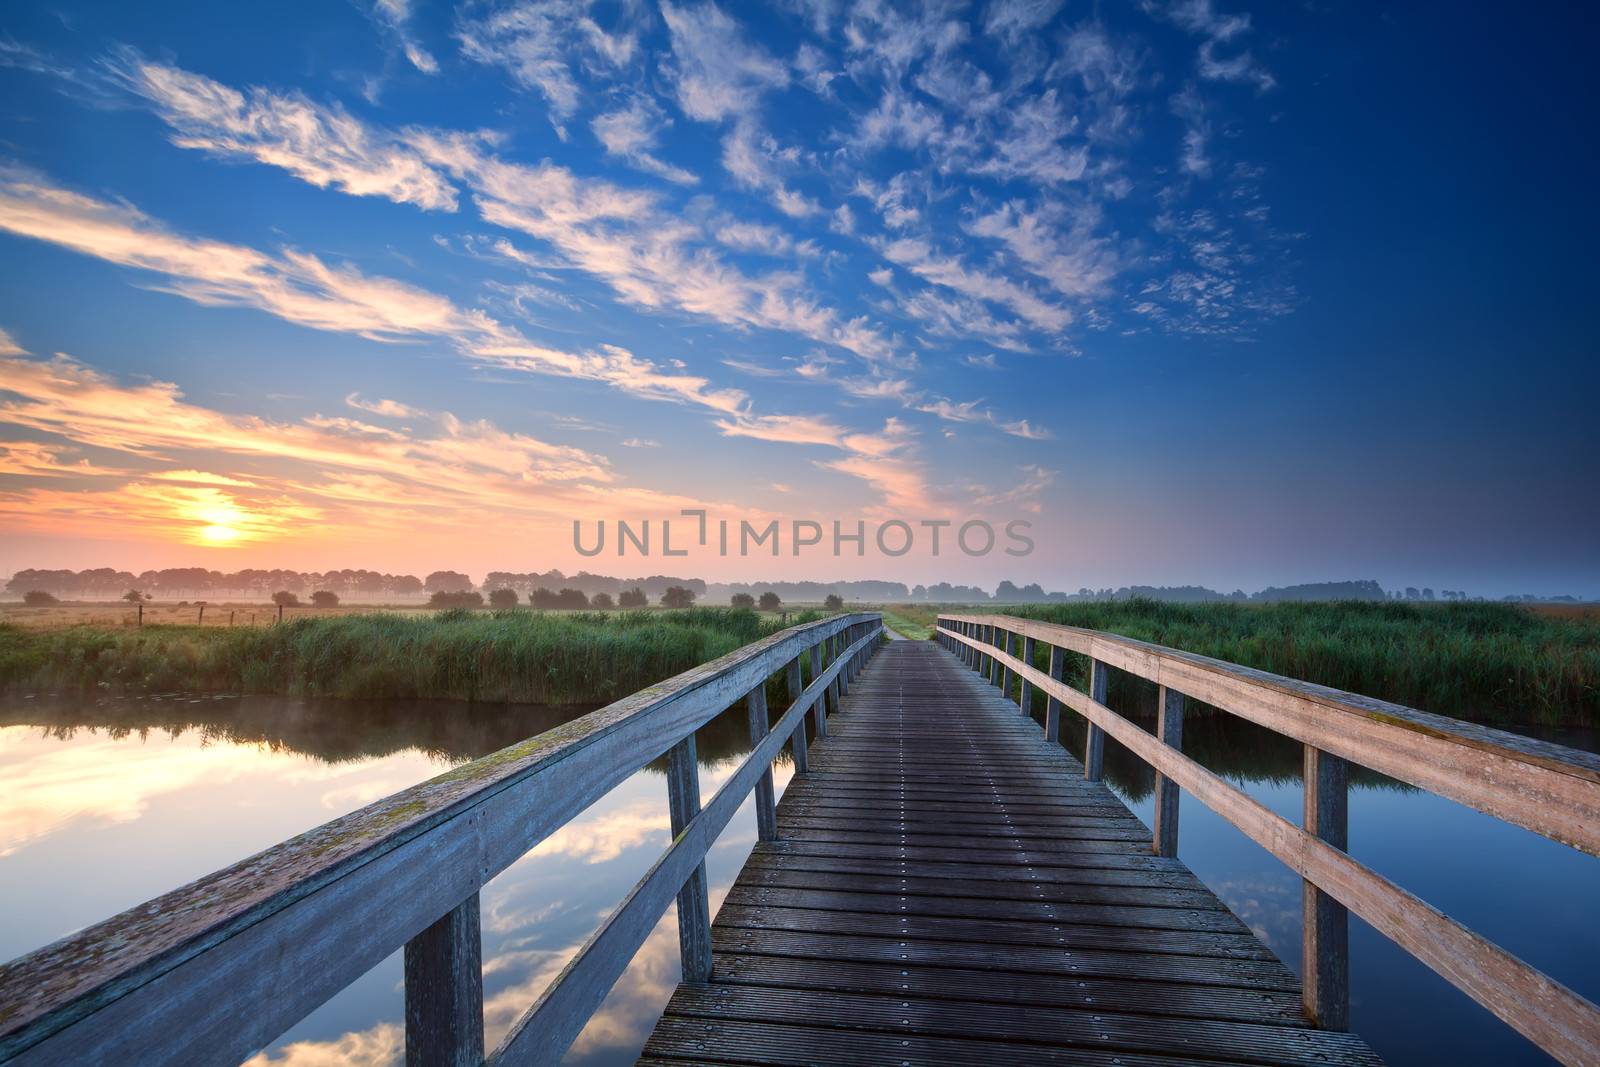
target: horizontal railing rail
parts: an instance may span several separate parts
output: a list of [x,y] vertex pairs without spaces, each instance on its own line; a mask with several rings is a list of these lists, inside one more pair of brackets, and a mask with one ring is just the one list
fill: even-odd
[[[1600,757],[1429,713],[1119,636],[1003,615],[940,615],[935,629],[938,642],[1029,710],[1035,688],[1046,695],[1045,735],[1058,741],[1062,709],[1072,709],[1086,720],[1084,774],[1101,778],[1104,738],[1110,735],[1157,772],[1152,849],[1159,855],[1176,856],[1179,790],[1186,790],[1294,870],[1304,881],[1303,977],[1305,1014],[1320,1025],[1338,1030],[1348,1027],[1348,913],[1354,913],[1543,1049],[1567,1064],[1600,1064],[1600,1008],[1347,855],[1347,761],[1354,762],[1594,855],[1600,854]],[[1304,826],[1297,826],[1180,752],[1185,698],[1195,699],[1299,741],[1305,746]],[[1159,686],[1154,734],[1107,707],[1108,667],[1124,671]],[[1089,658],[1089,693],[1064,682],[1067,651]],[[1036,667],[1041,643],[1049,648],[1047,672]]]
[[[392,953],[405,948],[405,1014],[408,1063],[484,1064],[479,891],[489,880],[629,776],[665,753],[674,840],[664,855],[488,1059],[504,1065],[558,1061],[676,895],[685,974],[704,981],[712,966],[704,855],[748,793],[755,791],[759,834],[768,840],[776,833],[771,763],[790,744],[798,773],[807,770],[805,717],[811,714],[818,734],[882,636],[881,615],[859,612],[792,627],[561,726],[389,797],[0,967],[0,1064],[181,1062],[232,1066],[246,1059]],[[742,699],[749,712],[753,751],[705,809],[700,806],[694,731]],[[782,670],[794,700],[769,734],[766,681]]]

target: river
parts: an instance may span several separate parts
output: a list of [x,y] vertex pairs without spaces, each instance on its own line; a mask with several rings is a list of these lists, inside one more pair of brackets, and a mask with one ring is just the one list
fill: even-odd
[[[390,702],[373,704],[167,694],[138,699],[68,700],[9,696],[0,708],[0,959],[21,954],[362,805],[582,713],[582,708]],[[1350,852],[1363,862],[1593,1000],[1600,1000],[1600,862],[1436,797],[1357,770],[1350,795]],[[665,847],[669,839],[664,776],[657,765],[641,771],[491,882],[482,893],[486,1034],[491,1048]],[[1511,1064],[1548,1062],[1525,1041],[1356,919],[1351,921],[1352,1026],[1391,1063]],[[1283,866],[1190,798],[1184,798],[1179,856],[1292,967],[1299,968],[1300,884]],[[251,1060],[251,1067],[355,1064],[370,1067],[403,1063],[401,959],[397,952]],[[678,978],[675,920],[670,911],[567,1057],[573,1065],[631,1064]],[[1194,716],[1185,726],[1185,751],[1288,818],[1299,819],[1299,747],[1238,719]],[[698,737],[704,796],[735,770],[745,748],[742,710],[709,723]],[[748,801],[707,858],[714,909],[756,840]],[[1108,742],[1107,780],[1148,825],[1153,778],[1132,756]],[[1600,745],[1596,731],[1570,730],[1540,735],[1592,751]],[[775,772],[780,791],[792,772],[785,762]]]

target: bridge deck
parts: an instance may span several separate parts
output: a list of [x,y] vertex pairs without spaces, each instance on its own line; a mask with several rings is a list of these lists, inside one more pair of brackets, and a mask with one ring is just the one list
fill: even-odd
[[1378,1058],[1354,1035],[1313,1030],[1302,1019],[1298,979],[1180,862],[1151,855],[1150,833],[1103,784],[1084,781],[1081,765],[969,669],[930,642],[896,641],[880,652],[853,685],[825,740],[811,748],[811,773],[792,781],[779,807],[779,841],[757,847],[717,914],[713,981],[679,985],[645,1049],[643,1063],[832,1064],[999,1064],[1376,1063]]

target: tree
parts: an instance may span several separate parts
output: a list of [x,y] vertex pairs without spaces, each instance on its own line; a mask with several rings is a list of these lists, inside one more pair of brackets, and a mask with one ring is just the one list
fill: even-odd
[[641,588],[635,588],[621,592],[618,597],[618,603],[620,607],[625,609],[642,608],[648,606],[648,597]]
[[484,601],[481,594],[472,590],[462,590],[453,592],[437,591],[430,596],[429,607],[447,609],[459,608],[464,609],[478,608],[483,606]]
[[459,592],[473,589],[473,583],[469,576],[459,572],[447,571],[437,571],[428,575],[424,581],[424,588],[430,592]]
[[751,594],[740,592],[732,595],[730,603],[733,608],[738,609],[753,609],[756,604],[755,598]]
[[610,594],[603,592],[598,592],[589,599],[592,607],[597,610],[610,610],[614,608],[615,604]]
[[29,606],[47,606],[60,603],[58,598],[45,590],[30,590],[24,594],[23,602]]
[[518,593],[512,589],[503,587],[492,590],[489,596],[489,604],[493,607],[499,609],[513,608],[519,603]]
[[311,595],[311,602],[313,607],[320,608],[336,608],[340,602],[338,594],[328,590],[316,590]]
[[559,597],[555,592],[545,587],[541,586],[534,589],[529,596],[529,603],[534,607],[541,610],[551,610],[559,607]]
[[693,605],[696,593],[680,585],[674,585],[668,587],[661,596],[661,602],[664,607],[671,608],[686,608]]
[[130,590],[120,598],[131,603],[141,603],[148,599],[140,590]]
[[769,590],[762,593],[759,598],[759,606],[762,611],[773,612],[780,610],[782,603],[781,599],[777,593]]
[[842,597],[837,594],[828,594],[824,601],[824,608],[829,611],[842,611],[844,607],[844,602]]
[[557,595],[557,608],[564,610],[585,610],[589,605],[587,596],[580,590],[572,588],[562,588]]
[[300,602],[298,597],[295,593],[284,590],[280,590],[272,595],[272,602],[276,605],[287,607],[293,607],[298,606]]

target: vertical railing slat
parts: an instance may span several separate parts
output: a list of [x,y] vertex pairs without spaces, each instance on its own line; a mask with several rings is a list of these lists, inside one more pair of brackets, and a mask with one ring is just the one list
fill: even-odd
[[[826,717],[827,713],[826,703],[827,692],[819,693],[812,710],[815,736],[819,742],[827,737]],[[822,675],[822,645],[820,642],[810,648],[810,659],[811,677],[813,682]]]
[[[805,719],[802,715],[790,739],[791,750],[796,774],[806,774],[809,770],[808,749]],[[797,699],[803,691],[801,664],[799,657],[789,662],[786,668],[786,678],[789,700],[791,704]]]
[[406,943],[404,954],[404,986],[406,1061],[409,1067],[480,1067],[484,1059],[480,901],[477,892]]
[[[710,980],[712,969],[712,955],[707,878],[703,861],[678,894],[677,907],[683,977],[686,982],[704,983]],[[695,735],[691,733],[669,750],[667,778],[671,830],[675,838],[701,808]]]
[[[1180,801],[1180,788],[1165,776],[1157,773],[1155,783],[1153,849],[1158,856],[1173,857],[1177,856]],[[1164,744],[1181,752],[1185,695],[1161,685],[1158,694],[1158,712],[1156,736]]]
[[[1105,736],[1103,730],[1090,721],[1087,726],[1084,758],[1085,778],[1092,781],[1099,781],[1103,773],[1104,747]],[[1089,695],[1096,702],[1103,705],[1107,702],[1109,676],[1107,665],[1097,659],[1092,659]]]
[[[1053,744],[1059,743],[1061,716],[1064,706],[1060,700],[1053,695],[1047,694],[1047,706],[1044,733],[1046,741]],[[1049,677],[1057,681],[1065,681],[1066,650],[1058,646],[1050,645]]]
[[[1033,684],[1024,677],[1020,683],[1019,704],[1022,714],[1031,716],[1031,712],[1033,696]],[[1025,665],[1032,668],[1037,646],[1034,637],[1025,637],[1023,641],[1023,651],[1022,658]]]
[[[1348,910],[1309,881],[1303,880],[1303,1003],[1306,1016],[1323,1029],[1345,1030],[1349,1027]],[[1308,744],[1304,748],[1304,829],[1342,851],[1348,849],[1347,763]]]
[[[772,771],[769,765],[757,782],[754,793],[759,841],[772,841],[777,839],[775,807],[775,791]],[[770,728],[764,680],[747,695],[746,702],[750,741],[752,749],[765,738]]]

